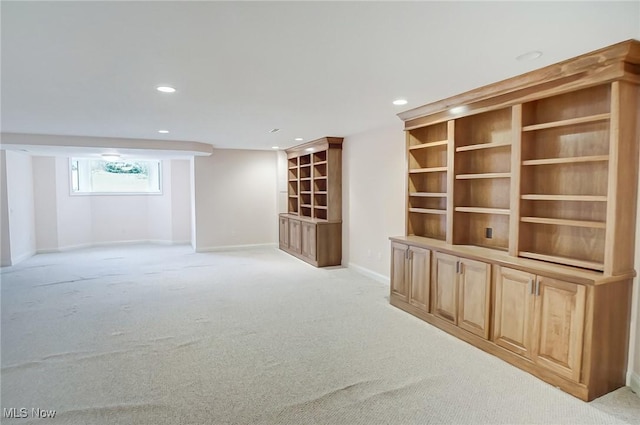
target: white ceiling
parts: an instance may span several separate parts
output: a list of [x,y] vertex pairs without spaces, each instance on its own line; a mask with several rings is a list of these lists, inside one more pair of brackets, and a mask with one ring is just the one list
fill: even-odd
[[[640,1],[620,2],[292,2],[1,2],[1,123],[3,132],[190,141],[209,143],[219,148],[270,149],[273,145],[291,147],[296,136],[309,140],[324,136],[347,136],[399,122],[396,113],[622,41],[640,37]],[[532,50],[541,50],[544,56],[534,61],[518,62],[514,57]],[[178,90],[174,95],[162,94],[154,89],[159,85],[172,85]],[[392,106],[392,99],[404,97],[410,102],[403,107]],[[157,134],[158,129],[169,129],[170,135]]]

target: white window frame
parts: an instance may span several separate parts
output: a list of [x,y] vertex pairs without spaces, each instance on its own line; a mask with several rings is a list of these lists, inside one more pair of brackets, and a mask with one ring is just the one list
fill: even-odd
[[69,184],[68,184],[70,196],[154,196],[163,195],[163,167],[161,159],[135,159],[138,161],[158,161],[158,178],[159,192],[101,192],[87,191],[73,191],[73,173],[72,169],[74,161],[81,160],[85,160],[89,161],[96,160],[102,160],[99,158],[77,157],[69,157],[69,166],[68,168]]

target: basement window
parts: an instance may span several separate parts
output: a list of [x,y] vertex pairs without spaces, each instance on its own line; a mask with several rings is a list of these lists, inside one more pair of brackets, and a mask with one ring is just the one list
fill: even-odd
[[80,158],[70,158],[71,194],[161,194],[161,164],[159,160],[124,160],[110,161]]

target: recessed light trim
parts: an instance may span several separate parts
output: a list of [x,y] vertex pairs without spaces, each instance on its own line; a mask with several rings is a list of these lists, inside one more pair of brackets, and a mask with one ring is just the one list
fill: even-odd
[[275,150],[279,149],[279,146],[272,146],[272,149],[276,149]]
[[308,152],[313,152],[314,150],[314,148],[311,147],[304,149]]
[[293,140],[298,141],[302,141],[305,139],[301,138],[296,138]]
[[457,106],[450,109],[450,113],[457,114],[465,111],[466,107],[464,106]]
[[406,105],[409,102],[405,99],[397,99],[393,101],[393,105],[400,106]]
[[172,87],[168,86],[158,86],[156,89],[157,91],[165,93],[172,93],[176,92],[176,89]]
[[164,134],[168,134],[169,132],[169,130],[158,130],[158,133]]
[[516,57],[516,60],[521,61],[526,61],[533,60],[537,59],[542,56],[542,52],[540,51],[530,51],[525,53],[524,53]]

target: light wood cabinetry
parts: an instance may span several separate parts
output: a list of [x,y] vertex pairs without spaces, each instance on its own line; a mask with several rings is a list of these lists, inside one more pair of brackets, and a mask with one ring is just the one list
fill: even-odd
[[391,271],[393,276],[392,283],[391,292],[395,295],[414,307],[424,312],[429,312],[429,302],[430,296],[429,291],[431,252],[423,248],[397,243],[392,243],[391,266]]
[[[640,127],[640,41],[630,40],[519,76],[398,114],[405,123],[407,164],[406,185],[406,236],[391,238],[392,242],[431,251],[430,310],[421,309],[409,302],[410,287],[406,280],[394,287],[401,274],[392,272],[391,303],[587,401],[624,385],[628,352],[631,282],[635,275],[634,258]],[[394,263],[401,260],[401,253],[394,253]]]
[[341,265],[341,244],[342,222],[341,218],[342,202],[342,166],[341,155],[343,138],[326,137],[287,150],[288,162],[288,213],[280,215],[280,233],[282,238],[284,224],[283,219],[296,222],[295,233],[291,233],[292,229],[289,223],[289,245],[280,244],[280,248],[293,255],[318,267],[337,265]]
[[537,364],[574,381],[579,381],[582,356],[582,347],[584,332],[584,321],[586,294],[586,288],[582,285],[502,267],[497,274],[495,303],[494,340],[498,345],[532,360]]

